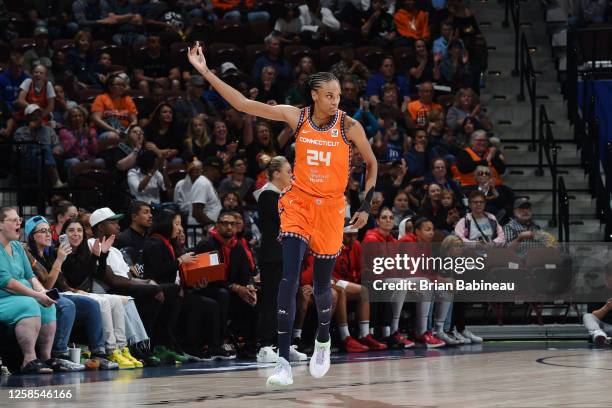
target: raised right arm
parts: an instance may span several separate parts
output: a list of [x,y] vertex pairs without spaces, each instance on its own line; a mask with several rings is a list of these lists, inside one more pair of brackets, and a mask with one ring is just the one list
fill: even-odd
[[189,48],[188,53],[188,57],[190,62],[194,67],[229,104],[237,110],[251,115],[277,121],[282,121],[288,123],[291,128],[295,130],[298,124],[300,113],[299,108],[288,105],[277,105],[273,106],[263,103],[248,99],[238,91],[223,81],[208,69],[203,53],[202,47],[197,42],[194,48]]

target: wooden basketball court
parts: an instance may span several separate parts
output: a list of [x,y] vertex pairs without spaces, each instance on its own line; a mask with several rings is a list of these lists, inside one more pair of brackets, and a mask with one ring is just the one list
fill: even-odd
[[418,349],[409,351],[347,355],[341,354],[333,355],[333,364],[329,374],[320,380],[309,377],[307,364],[294,365],[294,385],[286,388],[266,389],[265,382],[272,366],[243,361],[214,365],[209,363],[126,371],[3,377],[0,398],[3,407],[57,406],[68,402],[57,399],[15,399],[16,390],[71,390],[74,395],[68,404],[72,406],[106,407],[167,406],[190,407],[362,407],[605,407],[611,407],[612,349],[594,349],[581,342],[501,342],[434,350]]

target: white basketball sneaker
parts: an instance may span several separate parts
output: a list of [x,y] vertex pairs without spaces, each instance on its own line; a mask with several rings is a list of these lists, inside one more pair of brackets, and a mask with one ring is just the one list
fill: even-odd
[[475,335],[469,331],[466,327],[461,334],[464,338],[468,338],[471,342],[473,344],[478,344],[483,343],[483,338]]
[[264,346],[266,347],[261,347],[257,355],[257,362],[260,363],[276,363],[278,358],[278,356],[276,352],[272,346]]
[[331,339],[324,343],[321,343],[315,340],[315,344],[313,354],[310,360],[309,366],[309,370],[311,375],[316,378],[321,378],[326,374],[330,367],[330,353]]
[[277,385],[281,386],[285,386],[293,384],[292,374],[291,367],[288,361],[282,357],[278,357],[277,363],[274,369],[273,373],[267,380],[266,385],[270,386]]
[[296,345],[292,345],[290,348],[289,353],[289,361],[293,362],[298,361],[304,361],[308,358],[306,354],[304,353],[299,352]]

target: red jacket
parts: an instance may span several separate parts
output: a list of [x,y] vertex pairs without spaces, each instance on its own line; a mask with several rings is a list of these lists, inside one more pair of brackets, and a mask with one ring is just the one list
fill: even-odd
[[355,241],[350,248],[344,246],[336,261],[332,275],[334,280],[343,280],[354,283],[360,284],[362,269],[362,249],[359,241]]
[[[412,257],[421,257],[425,258],[430,257],[432,252],[430,243],[419,242],[417,236],[413,232],[402,237],[399,241],[401,243],[411,243],[415,244],[410,246],[409,252]],[[421,277],[425,276],[423,269],[420,268],[411,276],[416,277]]]
[[378,228],[374,228],[367,231],[361,243],[371,243],[378,242],[382,243],[391,242],[397,242],[397,240],[391,235],[384,236]]
[[304,258],[302,264],[302,270],[300,278],[300,286],[310,285],[311,287],[313,284],[313,269],[314,259],[313,255],[309,253]]

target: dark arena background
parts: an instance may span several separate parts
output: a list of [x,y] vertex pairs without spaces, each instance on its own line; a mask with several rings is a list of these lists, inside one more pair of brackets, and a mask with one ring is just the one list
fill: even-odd
[[[0,406],[145,406],[388,407],[611,407],[612,309],[612,1],[606,0],[295,0],[58,0],[0,0]],[[248,99],[271,105],[307,106],[309,75],[330,71],[338,80],[341,92],[340,109],[362,125],[378,163],[378,176],[366,226],[357,231],[348,222],[365,201],[365,159],[353,148],[347,187],[343,245],[332,276],[331,369],[323,378],[312,378],[307,367],[317,330],[312,253],[303,258],[289,358],[293,372],[292,386],[265,386],[277,363],[277,293],[283,267],[277,201],[282,190],[290,186],[295,157],[295,128],[235,110],[188,61],[187,48],[202,45],[208,69]],[[395,283],[428,279],[420,266],[410,273],[383,263],[399,255],[448,257],[456,267],[458,256],[482,260],[478,282],[503,282],[502,290],[476,293],[461,290],[456,281],[471,279],[469,272],[436,269],[436,280],[448,284],[413,290]],[[324,152],[315,150],[314,165],[325,165]],[[511,281],[521,290],[504,292]]]

